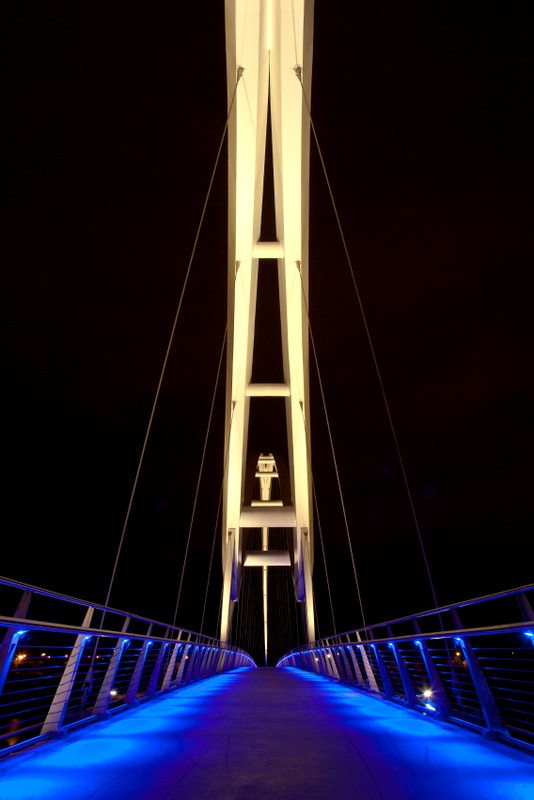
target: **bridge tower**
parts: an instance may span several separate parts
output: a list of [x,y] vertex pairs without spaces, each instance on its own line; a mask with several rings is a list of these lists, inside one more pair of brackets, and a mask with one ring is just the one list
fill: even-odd
[[[225,478],[223,500],[223,589],[221,637],[226,642],[230,638],[233,608],[239,597],[243,569],[252,564],[263,567],[265,595],[267,568],[283,564],[292,569],[296,599],[303,604],[304,627],[309,642],[315,639],[312,586],[313,550],[309,432],[309,394],[307,309],[308,287],[308,205],[310,128],[305,96],[310,99],[312,58],[313,0],[225,0],[229,123],[228,128],[228,320]],[[265,485],[264,470],[278,477],[271,462],[248,456],[250,406],[264,398],[269,398],[285,407],[288,479],[288,503],[273,503],[265,489],[256,503],[248,503],[245,490],[251,469]],[[277,384],[251,383],[257,306],[263,300],[258,294],[258,270],[271,268],[274,259],[277,264],[284,381]],[[260,241],[268,121],[271,129],[276,240]],[[268,549],[268,529],[287,528],[289,546],[285,554]],[[262,551],[247,555],[245,529],[262,529]]]

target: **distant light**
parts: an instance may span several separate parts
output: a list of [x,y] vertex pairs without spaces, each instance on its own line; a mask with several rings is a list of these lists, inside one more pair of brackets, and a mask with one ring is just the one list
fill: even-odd
[[112,696],[116,696],[118,694],[117,690],[114,690],[114,689],[110,691],[110,695]]
[[426,689],[425,691],[424,689],[423,695],[426,699],[427,698],[431,697],[433,693],[431,689]]
[[46,657],[47,654],[44,652],[42,654],[41,652],[41,657]]

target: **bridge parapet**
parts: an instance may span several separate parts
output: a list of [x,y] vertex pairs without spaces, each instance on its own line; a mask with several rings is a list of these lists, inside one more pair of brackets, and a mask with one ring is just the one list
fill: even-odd
[[289,651],[276,666],[298,668],[348,683],[380,699],[393,702],[435,718],[470,728],[488,736],[534,753],[534,584],[475,599],[322,639]]
[[61,735],[76,727],[93,722],[159,696],[189,683],[244,666],[257,666],[245,651],[214,638],[132,614],[6,579],[0,577],[0,598],[4,607],[11,602],[12,615],[0,617],[0,721],[0,754],[5,754],[48,737]]

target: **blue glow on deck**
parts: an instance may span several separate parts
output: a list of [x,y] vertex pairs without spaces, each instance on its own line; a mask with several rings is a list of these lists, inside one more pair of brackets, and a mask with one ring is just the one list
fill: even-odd
[[369,800],[449,800],[453,797],[472,800],[531,800],[534,796],[534,758],[496,744],[481,742],[479,737],[382,702],[320,676],[293,670],[253,670],[244,668],[185,688],[112,719],[72,733],[67,739],[35,748],[32,754],[15,757],[0,763],[0,800],[104,800],[122,798],[129,800],[203,798],[241,798],[297,800],[304,797]]

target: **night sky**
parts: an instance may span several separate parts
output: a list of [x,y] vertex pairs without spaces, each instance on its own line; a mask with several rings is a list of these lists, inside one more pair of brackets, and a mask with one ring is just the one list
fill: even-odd
[[[2,575],[99,602],[104,600],[160,370],[227,111],[223,0],[207,4],[159,3],[97,9],[91,4],[18,6],[10,20],[6,108],[7,212],[2,353],[4,388]],[[528,2],[332,2],[316,1],[312,112],[388,397],[440,604],[532,583],[533,383],[533,64],[534,6]],[[312,146],[310,202],[310,315],[368,623],[432,607],[431,595],[361,317],[318,156]],[[218,170],[182,310],[111,600],[113,606],[172,621],[226,317],[226,158]],[[205,632],[215,634],[221,582],[220,533],[216,520],[223,465],[224,386],[219,386],[178,617],[182,626],[199,629],[213,537],[217,537]],[[361,624],[316,373],[311,368],[313,470],[338,630]],[[322,558],[316,542],[316,589],[321,634],[331,632]]]

